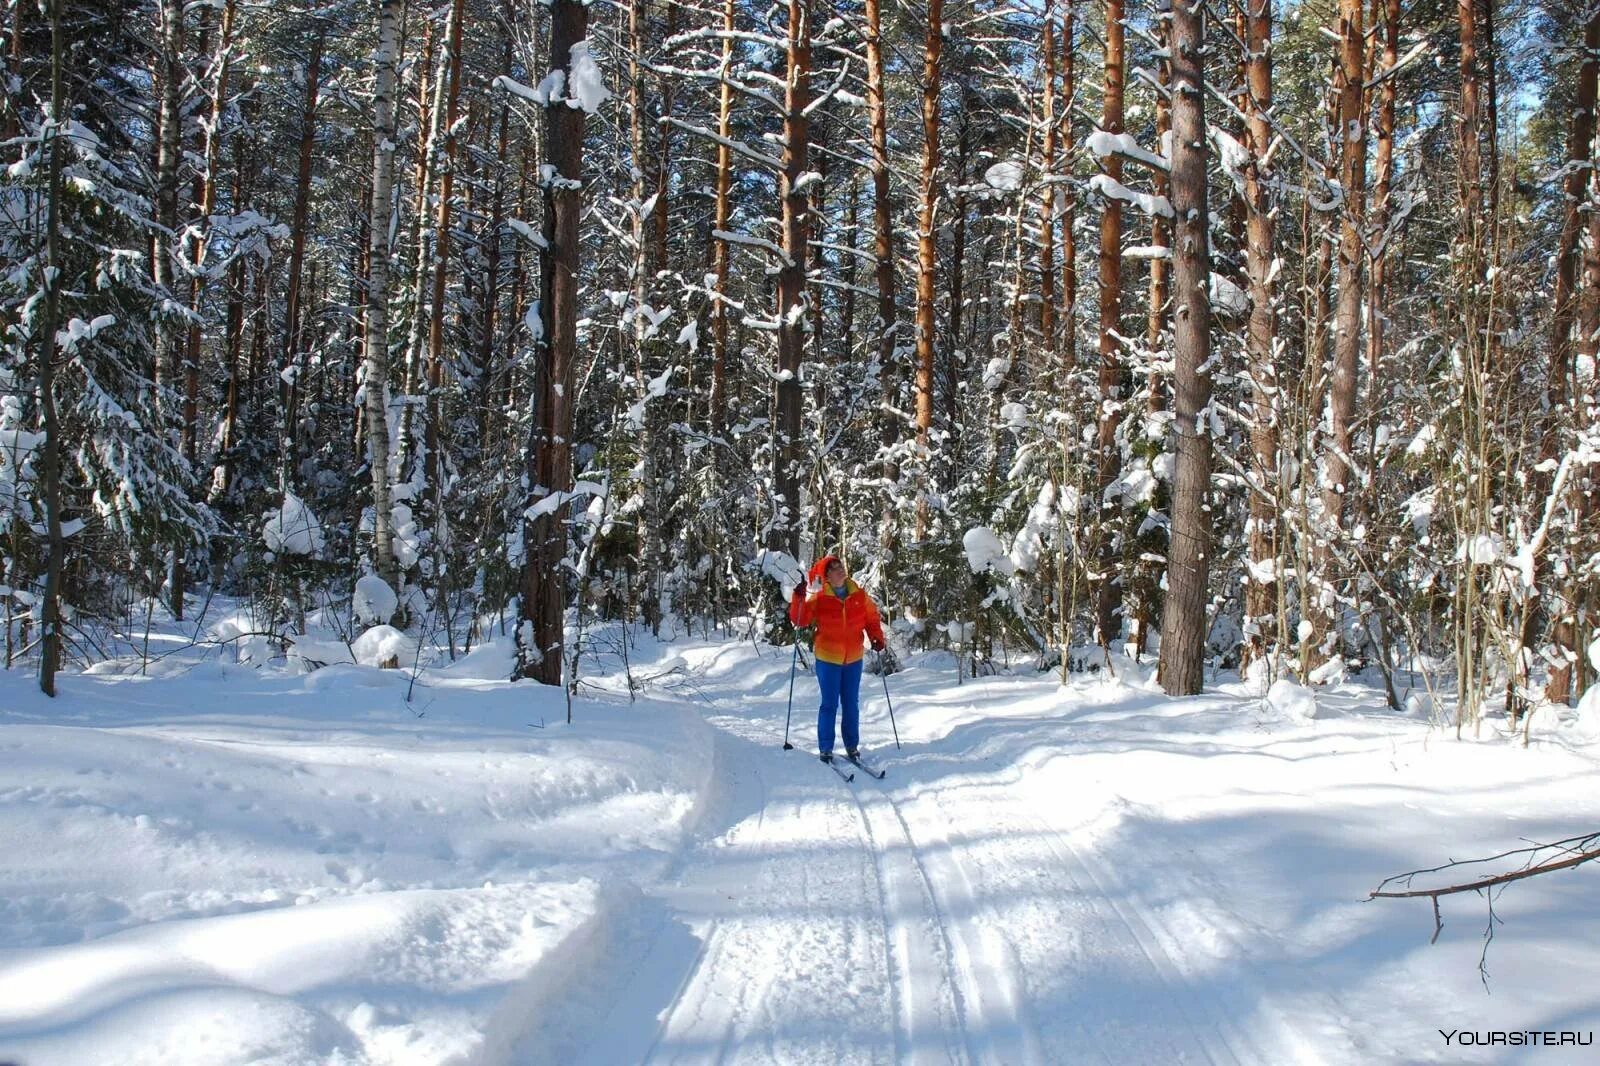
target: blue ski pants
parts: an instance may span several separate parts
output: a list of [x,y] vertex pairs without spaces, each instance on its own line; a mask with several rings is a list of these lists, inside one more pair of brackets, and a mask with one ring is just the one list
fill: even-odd
[[820,752],[833,752],[835,736],[835,721],[842,698],[843,706],[842,738],[847,751],[859,748],[859,694],[863,669],[863,660],[844,665],[825,662],[819,659],[815,664],[820,690],[820,705],[818,719],[818,747]]

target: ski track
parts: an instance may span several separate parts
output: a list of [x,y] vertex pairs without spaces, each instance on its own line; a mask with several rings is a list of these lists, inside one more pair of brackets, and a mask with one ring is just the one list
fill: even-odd
[[934,1049],[942,1050],[944,1062],[980,1061],[972,1052],[967,1023],[967,1007],[973,993],[954,964],[950,931],[930,880],[898,811],[885,796],[868,800],[858,791],[855,796],[875,862],[880,890],[880,901],[891,950],[892,992],[895,1004],[897,1062],[940,1061],[928,1058]]
[[[982,756],[967,760],[984,780],[966,787],[982,787],[985,829],[995,838],[1035,837],[1047,852],[1056,871],[1070,875],[1061,897],[1081,901],[1088,918],[1106,932],[1121,954],[1143,961],[1186,1027],[1179,1040],[1163,1048],[1162,1055],[1186,1062],[1194,1051],[1205,1061],[1219,1066],[1286,1061],[1279,1052],[1259,1047],[1230,1019],[1233,1015],[1206,977],[1185,966],[1182,940],[1165,927],[1154,909],[1107,867],[1084,857],[1069,833],[1040,816],[1036,804],[1019,797],[1015,789],[1023,774],[1017,765]],[[1070,751],[1073,741],[1066,726],[1036,721],[1028,747]],[[1028,1041],[1013,1053],[1003,1053],[1000,1061],[1041,1061],[1037,1030],[1019,1019],[1019,1028]],[[927,822],[933,830],[930,841],[953,856],[948,820],[936,816]],[[951,860],[952,879],[971,890],[963,864]],[[1108,1059],[1126,1054],[1126,1047],[1097,1040]],[[1272,997],[1244,976],[1258,1004],[1266,1007]],[[1003,923],[997,920],[978,927],[992,940]]]
[[[851,1032],[849,1014],[873,1017],[857,1000],[875,990],[844,988],[836,1001],[829,1001],[841,972],[874,972],[870,958],[854,958],[858,948],[883,957],[871,944],[885,935],[862,920],[880,915],[868,840],[848,798],[839,793],[849,787],[822,768],[789,759],[770,786],[758,766],[729,771],[726,749],[737,738],[718,738],[723,772],[737,772],[745,795],[731,805],[755,810],[701,843],[685,861],[681,888],[669,891],[704,942],[675,999],[665,1009],[646,1060],[653,1062],[802,1061],[808,1050],[819,1061],[890,1061],[888,1050],[860,1046],[861,1022]],[[809,1010],[819,1015],[814,1033],[796,1032],[797,1018]],[[827,917],[797,923],[791,911],[822,911]],[[819,828],[820,840],[809,840],[804,830]]]
[[[653,894],[693,932],[697,949],[666,948],[638,968],[679,974],[655,1018],[625,1017],[626,1004],[652,1001],[622,977],[612,983],[607,1031],[634,1030],[633,1040],[604,1038],[590,1046],[583,1062],[623,1061],[621,1052],[650,1063],[754,1062],[1039,1063],[1069,1060],[1203,1062],[1223,1066],[1281,1062],[1295,1035],[1272,1008],[1269,990],[1247,972],[1228,1003],[1205,974],[1186,964],[1183,940],[1164,926],[1155,906],[1074,843],[1071,830],[1039,811],[1036,798],[1018,789],[1021,758],[1041,749],[1071,752],[1075,738],[1065,724],[1032,718],[1003,749],[960,755],[925,753],[891,765],[888,779],[841,781],[806,752],[777,753],[762,716],[707,715],[717,731],[714,772],[730,783],[715,789],[699,842],[686,848]],[[1276,1050],[1242,1030],[1239,1006],[1261,1010],[1279,1038]],[[1129,1001],[1082,986],[1097,974],[1127,985]],[[1042,929],[1056,938],[1042,947],[1027,940]]]
[[959,976],[963,1009],[963,1036],[969,1032],[965,1019],[969,1011],[981,1020],[990,1044],[986,1047],[970,1047],[973,1063],[1044,1062],[1036,1027],[1016,975],[1018,965],[1015,953],[998,932],[999,918],[978,896],[964,864],[958,861],[947,831],[938,831],[939,821],[930,823],[937,829],[929,846],[918,847],[902,806],[888,800],[932,897],[947,942],[954,948],[955,973]]

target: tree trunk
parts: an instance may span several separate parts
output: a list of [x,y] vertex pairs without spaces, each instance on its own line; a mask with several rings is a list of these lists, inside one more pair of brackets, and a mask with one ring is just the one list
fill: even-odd
[[[184,458],[192,470],[197,467],[199,369],[202,345],[201,313],[205,289],[203,269],[209,242],[206,228],[215,209],[222,136],[221,126],[227,103],[227,90],[236,8],[235,0],[226,0],[222,12],[214,64],[211,113],[204,134],[204,170],[200,178],[199,203],[200,233],[193,243],[190,311],[191,315],[184,362],[184,395],[181,446]],[[186,543],[175,544],[170,598],[174,620],[182,621],[187,580]]]
[[[1153,251],[1149,259],[1149,303],[1146,326],[1146,346],[1151,353],[1159,353],[1163,347],[1163,339],[1169,326],[1171,290],[1171,221],[1159,213],[1151,216],[1151,244]],[[1155,93],[1155,128],[1157,151],[1166,152],[1172,128],[1171,99]],[[1149,403],[1150,411],[1166,410],[1166,388],[1152,368]],[[1156,169],[1151,176],[1152,193],[1163,197],[1170,196],[1170,176]],[[1170,93],[1173,83],[1170,59],[1160,57],[1157,61],[1157,79]]]
[[[723,77],[719,91],[718,131],[719,141],[717,148],[715,227],[716,232],[728,232],[731,218],[731,150],[729,146],[733,89],[726,79],[732,75],[736,0],[725,0],[723,11],[724,32],[721,70]],[[725,428],[727,415],[726,372],[728,348],[727,298],[730,249],[727,241],[714,238],[715,298],[713,302],[713,361],[709,403],[709,420],[712,436],[719,436]]]
[[[1588,388],[1583,398],[1587,417],[1592,423],[1600,414],[1600,145],[1590,163],[1593,178],[1585,252],[1584,289],[1586,296],[1581,307],[1578,352],[1587,373]],[[1583,629],[1575,629],[1575,647],[1582,649],[1596,636],[1594,622],[1600,611],[1600,596],[1591,582],[1583,581],[1574,568],[1567,599]],[[1600,488],[1592,474],[1587,485],[1581,488],[1577,505],[1577,527],[1586,531],[1575,552],[1575,557],[1591,557],[1600,551],[1600,541],[1596,535],[1594,516],[1600,513]],[[1579,652],[1572,695],[1581,699],[1594,672]]]
[[39,349],[37,375],[44,436],[41,474],[46,524],[46,565],[40,633],[40,688],[45,695],[55,697],[55,676],[60,667],[62,646],[61,633],[60,590],[66,544],[62,535],[60,478],[61,434],[54,393],[54,379],[58,329],[60,322],[60,271],[59,220],[64,168],[62,132],[68,112],[64,69],[67,51],[61,9],[66,0],[51,0],[50,13],[52,34],[50,128],[45,243],[44,306],[37,330]]
[[1041,43],[1044,82],[1042,123],[1044,130],[1042,154],[1042,190],[1039,237],[1040,269],[1040,326],[1044,350],[1053,365],[1056,348],[1056,282],[1054,258],[1055,248],[1055,180],[1057,143],[1057,127],[1055,89],[1057,57],[1055,48],[1053,0],[1045,0]]
[[405,399],[399,410],[397,470],[401,479],[409,480],[418,451],[416,398],[426,391],[426,347],[431,318],[423,293],[432,291],[429,283],[432,267],[430,215],[430,194],[437,170],[448,62],[447,55],[440,57],[440,69],[435,72],[435,19],[424,18],[423,45],[415,63],[417,83],[415,95],[420,142],[417,147],[412,188],[413,206],[410,225],[410,244],[413,250],[412,279],[402,366],[402,394]]
[[[159,0],[159,82],[160,92],[157,115],[155,192],[157,228],[151,230],[152,277],[159,292],[176,302],[184,299],[174,267],[182,227],[179,218],[180,173],[184,160],[183,129],[183,92],[187,76],[185,61],[185,11],[181,0]],[[156,350],[153,372],[156,412],[167,412],[166,390],[178,373],[186,336],[163,319],[156,324]],[[182,553],[175,544],[168,574],[169,602],[175,617],[182,618],[181,590],[184,583]]]
[[1345,194],[1342,215],[1333,363],[1328,404],[1330,437],[1323,449],[1320,490],[1322,511],[1312,609],[1314,646],[1312,659],[1319,664],[1336,653],[1341,578],[1336,573],[1332,541],[1340,535],[1353,471],[1350,462],[1360,349],[1363,267],[1366,255],[1363,239],[1366,169],[1366,142],[1362,109],[1365,66],[1364,13],[1362,0],[1340,0],[1340,59],[1336,71],[1339,122],[1336,128],[1341,146],[1340,181]]
[[[1556,259],[1556,283],[1553,312],[1551,356],[1546,389],[1549,412],[1542,451],[1544,459],[1554,459],[1559,448],[1558,426],[1577,408],[1574,327],[1578,317],[1578,279],[1581,256],[1580,244],[1593,154],[1597,101],[1600,96],[1600,5],[1593,6],[1584,33],[1584,56],[1580,69],[1567,150],[1567,169],[1563,187],[1563,221]],[[1566,703],[1573,694],[1573,665],[1581,651],[1576,646],[1574,603],[1547,604],[1557,656],[1563,664],[1553,667],[1545,696],[1555,703]],[[1548,596],[1541,581],[1540,593]],[[1548,474],[1542,483],[1548,487]]]
[[844,287],[840,308],[841,360],[848,361],[854,357],[854,326],[858,283],[858,258],[859,206],[861,183],[852,177],[848,181],[848,192],[844,233],[844,244],[848,250],[841,256],[844,273]]
[[[509,101],[503,101],[499,111],[494,176],[484,269],[484,292],[478,366],[478,439],[481,455],[486,458],[491,454],[490,417],[496,408],[495,358],[502,263],[502,238],[505,232],[505,198],[509,140]],[[510,71],[512,62],[511,47],[508,42],[502,69]]]
[[[1169,410],[1172,382],[1161,366],[1168,344],[1172,306],[1171,289],[1172,221],[1159,213],[1151,215],[1148,304],[1145,334],[1145,351],[1141,354],[1148,388],[1147,407],[1152,414]],[[1161,560],[1167,556],[1169,529],[1141,519],[1138,530],[1128,530],[1129,543],[1123,552],[1125,590],[1121,600],[1128,631],[1128,645],[1138,657],[1146,652],[1161,602]],[[1169,150],[1172,126],[1170,94],[1173,86],[1171,61],[1164,56],[1157,59],[1157,79],[1164,92],[1155,93],[1155,143],[1164,154]],[[1170,485],[1158,483],[1148,506],[1140,510],[1170,514],[1171,496]],[[1150,178],[1153,195],[1171,197],[1170,174],[1155,169]],[[1129,449],[1135,454],[1149,456],[1150,450],[1142,432],[1130,433]],[[1128,393],[1135,387],[1130,380]]]
[[816,172],[822,180],[813,182],[810,191],[810,217],[816,221],[811,246],[810,278],[815,279],[810,287],[810,328],[812,344],[812,359],[819,365],[825,365],[828,338],[825,332],[825,288],[821,283],[826,271],[826,250],[823,246],[828,240],[826,191],[829,172],[829,157],[826,153],[828,128],[820,122],[813,126],[812,140],[818,147]]
[[[1061,348],[1063,371],[1069,374],[1076,367],[1075,348],[1075,324],[1078,281],[1076,259],[1076,191],[1068,184],[1064,192],[1061,300],[1065,334]],[[1062,41],[1062,126],[1065,142],[1068,146],[1074,145],[1072,117],[1076,101],[1075,58],[1075,5],[1079,0],[1066,0],[1063,12]],[[1071,150],[1069,146],[1067,175],[1071,174]],[[1069,388],[1064,379],[1063,388]]]
[[[653,224],[647,265],[652,274],[668,268],[669,198],[672,169],[672,125],[664,120],[658,127],[658,159],[656,169],[655,200],[652,213]],[[661,109],[663,117],[669,119],[674,115],[677,81],[672,78],[661,78]],[[681,3],[676,0],[667,0],[666,38],[670,39],[678,33],[681,8]]]
[[[971,333],[966,262],[969,244],[968,201],[962,187],[968,178],[974,133],[969,114],[963,108],[957,128],[954,162],[944,184],[950,195],[950,245],[940,256],[947,265],[946,312],[943,321],[943,344],[936,346],[933,384],[934,402],[944,423],[942,441],[929,458],[938,462],[930,467],[930,478],[935,486],[949,486],[958,472],[958,461],[963,452],[963,422],[961,406],[969,397],[960,389],[971,346],[966,338]],[[898,594],[894,603],[909,602],[918,610],[923,609],[924,595],[905,595],[912,589],[897,590],[890,581],[885,594]],[[910,576],[903,570],[893,577],[903,583]]]
[[399,23],[403,16],[405,0],[380,0],[379,46],[375,57],[376,77],[374,103],[372,188],[368,227],[368,251],[364,347],[364,406],[366,414],[367,453],[371,469],[374,516],[373,560],[378,575],[397,588],[389,475],[389,434],[387,402],[389,368],[388,341],[391,200],[394,170]]
[[768,547],[794,555],[798,552],[802,397],[799,378],[804,351],[808,197],[800,181],[808,166],[809,126],[806,110],[810,102],[809,81],[812,66],[810,0],[788,0],[788,42],[781,186],[781,221],[783,264],[777,277],[778,339],[777,379],[775,385],[776,416],[773,478],[779,511],[768,538]]
[[446,75],[443,131],[445,139],[441,163],[432,248],[433,252],[425,407],[426,414],[424,475],[427,492],[435,503],[435,519],[442,508],[441,465],[439,455],[440,394],[443,382],[445,303],[455,170],[459,138],[457,130],[464,13],[464,0],[453,0],[447,42],[449,57]]
[[[1376,385],[1382,379],[1380,374],[1385,335],[1385,313],[1388,257],[1386,231],[1392,214],[1390,201],[1394,176],[1394,140],[1396,120],[1396,78],[1391,74],[1398,60],[1400,0],[1374,0],[1374,12],[1382,5],[1384,22],[1381,70],[1377,73],[1383,80],[1379,90],[1375,135],[1376,150],[1372,216],[1369,230],[1377,243],[1371,253],[1371,274],[1368,287],[1367,323],[1367,360],[1370,380]],[[1377,433],[1369,434],[1368,467],[1375,474]],[[1362,494],[1363,512],[1370,512],[1376,483],[1375,477],[1368,492]]]
[[1171,180],[1175,243],[1174,278],[1177,305],[1174,320],[1174,434],[1176,439],[1171,542],[1168,552],[1168,589],[1164,603],[1159,671],[1163,690],[1170,695],[1191,695],[1201,692],[1207,626],[1208,572],[1212,532],[1208,498],[1212,463],[1210,429],[1204,424],[1211,397],[1209,362],[1209,257],[1203,59],[1203,18],[1201,6],[1178,3],[1171,8],[1169,44],[1172,68],[1172,165]]
[[[1469,256],[1476,256],[1480,248],[1482,193],[1480,138],[1481,133],[1480,94],[1477,70],[1477,0],[1457,0],[1460,50],[1459,64],[1461,87],[1459,122],[1460,158],[1460,198],[1463,246]],[[1469,269],[1475,269],[1475,261]]]
[[[1121,582],[1116,531],[1121,504],[1105,502],[1105,492],[1120,476],[1121,458],[1117,438],[1125,395],[1126,370],[1122,364],[1117,337],[1120,326],[1122,209],[1119,200],[1110,199],[1104,204],[1100,227],[1099,276],[1100,329],[1099,334],[1099,380],[1100,406],[1097,443],[1098,463],[1095,569],[1097,642],[1108,649],[1120,632]],[[1123,23],[1123,0],[1106,0],[1103,114],[1101,128],[1112,135],[1124,132],[1125,33]],[[1103,159],[1101,165],[1109,179],[1120,182],[1124,171],[1120,156],[1113,154]]]
[[966,185],[971,150],[972,130],[968,114],[963,110],[958,135],[954,179],[955,187],[949,277],[949,296],[948,329],[944,363],[944,412],[951,431],[949,450],[959,455],[959,445],[954,434],[959,422],[961,394],[959,388],[961,366],[957,355],[964,345],[966,287],[965,262],[967,251],[967,202],[965,193],[960,190]]
[[[11,2],[11,19],[9,47],[5,67],[0,69],[0,77],[16,80],[16,84],[21,85],[23,76],[23,12],[27,5],[19,0]],[[21,92],[13,93],[9,91],[0,95],[0,141],[9,141],[20,133],[20,109],[23,97]]]
[[[232,488],[242,396],[241,389],[245,303],[246,269],[244,261],[236,259],[230,269],[228,302],[225,314],[225,397],[219,436],[218,458],[208,499],[214,504],[227,498]],[[232,197],[233,204],[242,205],[249,202],[247,177],[254,154],[247,150],[236,149],[237,156]]]
[[[156,220],[163,229],[152,234],[152,275],[157,287],[174,295],[173,249],[168,243],[178,231],[179,172],[182,159],[181,131],[182,127],[181,101],[184,78],[184,13],[182,0],[160,0],[160,98],[157,119],[156,202]],[[177,340],[166,336],[164,329],[152,372],[158,387],[170,381],[169,359],[175,355]]]
[[[541,263],[542,358],[537,361],[534,403],[535,415],[527,458],[530,509],[549,496],[570,492],[572,485],[572,436],[574,419],[577,302],[585,111],[559,100],[546,107],[546,161],[552,171],[544,182],[545,209],[543,234],[549,248]],[[518,631],[516,676],[559,685],[563,677],[568,503],[563,503],[524,520],[525,557],[522,583],[521,624]],[[586,40],[587,7],[578,0],[552,0],[550,11],[550,62],[572,88],[572,49]]]
[[929,523],[927,495],[929,491],[929,460],[928,439],[932,420],[935,331],[935,280],[937,245],[934,221],[938,195],[940,110],[939,105],[943,32],[943,0],[929,0],[925,44],[922,109],[924,148],[920,184],[920,205],[918,229],[918,270],[916,296],[916,417],[919,478],[915,539],[919,544],[926,539]]
[[1245,170],[1246,266],[1252,303],[1246,331],[1246,359],[1250,380],[1250,428],[1253,474],[1258,483],[1249,496],[1248,541],[1249,562],[1245,573],[1245,637],[1241,667],[1264,655],[1268,645],[1267,628],[1277,616],[1281,591],[1278,574],[1281,509],[1276,502],[1280,489],[1278,424],[1281,398],[1276,357],[1277,310],[1273,266],[1276,255],[1275,217],[1267,190],[1267,161],[1272,139],[1271,0],[1249,0],[1245,19],[1247,144],[1249,155]]
[[890,196],[890,148],[888,144],[888,105],[883,88],[883,26],[879,0],[866,0],[867,42],[867,126],[872,145],[872,250],[878,283],[878,366],[883,376],[883,397],[889,410],[884,411],[880,437],[883,447],[883,479],[891,483],[899,479],[899,464],[894,461],[893,448],[899,441],[899,384],[901,373],[898,360],[894,359],[896,311],[894,300],[894,206]]
[[[315,143],[316,116],[320,90],[320,68],[328,25],[326,20],[318,20],[317,34],[312,41],[306,75],[306,95],[301,117],[299,155],[291,229],[291,241],[285,304],[285,343],[281,370],[289,372],[291,381],[300,358],[302,315],[302,276],[307,237],[309,202]],[[285,420],[284,438],[280,443],[280,493],[291,491],[293,484],[293,455],[295,448],[291,413]]]

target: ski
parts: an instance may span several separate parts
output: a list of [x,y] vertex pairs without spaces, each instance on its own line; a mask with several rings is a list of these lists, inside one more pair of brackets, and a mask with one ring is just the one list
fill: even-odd
[[859,758],[851,759],[846,759],[873,778],[881,780],[886,776],[886,770],[868,765]]
[[828,761],[824,763],[845,781],[850,783],[854,778],[854,773],[845,771],[836,761]]

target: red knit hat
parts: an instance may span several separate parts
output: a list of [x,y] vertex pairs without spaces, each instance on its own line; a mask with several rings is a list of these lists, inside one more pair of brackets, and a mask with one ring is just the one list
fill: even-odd
[[813,581],[820,581],[824,580],[826,572],[830,565],[837,562],[843,565],[840,558],[831,554],[816,561],[809,572],[809,579]]

